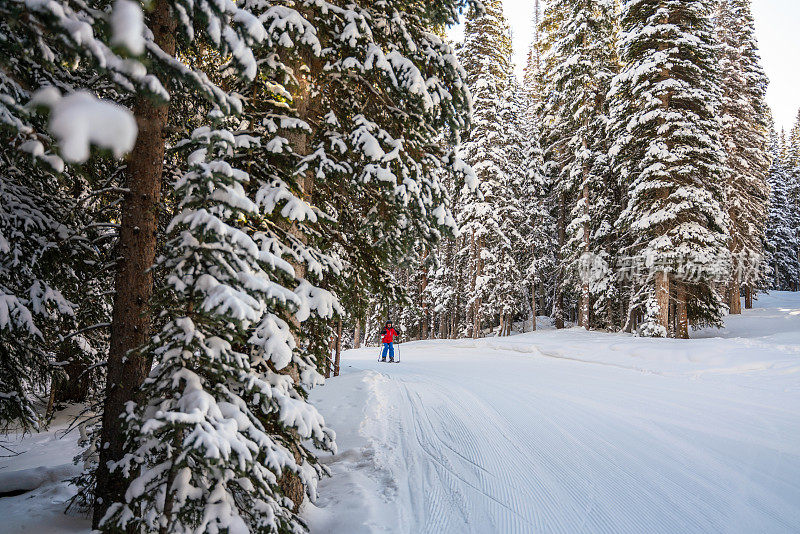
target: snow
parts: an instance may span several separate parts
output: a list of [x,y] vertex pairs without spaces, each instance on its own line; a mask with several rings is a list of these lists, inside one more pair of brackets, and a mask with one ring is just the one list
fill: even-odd
[[73,406],[63,411],[48,431],[24,435],[0,435],[0,444],[20,454],[13,456],[6,456],[9,452],[0,448],[0,493],[17,490],[33,490],[16,496],[0,497],[0,516],[2,523],[1,531],[5,534],[12,534],[32,532],[85,533],[89,531],[90,522],[89,518],[74,514],[64,514],[67,502],[75,493],[75,488],[68,484],[65,480],[79,474],[80,468],[71,462],[80,451],[77,444],[78,430],[66,433],[68,423],[79,408]]
[[548,329],[504,338],[402,343],[402,365],[377,364],[377,347],[347,351],[342,356],[343,375],[313,391],[311,397],[337,435],[339,455],[323,460],[334,473],[320,484],[317,505],[306,504],[303,511],[313,533],[344,532],[452,533],[521,532],[685,532],[797,532],[800,528],[800,324],[800,293],[777,293],[759,297],[758,308],[727,319],[727,329],[696,332],[690,341],[638,338],[620,334]]
[[135,55],[139,55],[143,53],[145,48],[144,31],[144,16],[140,6],[136,3],[130,0],[117,0],[114,5],[113,11],[110,19],[112,31],[111,45],[125,47],[131,53]]
[[[342,353],[342,375],[311,391],[311,400],[337,434],[338,454],[320,458],[334,476],[321,482],[316,504],[306,502],[301,510],[313,533],[399,533],[578,532],[651,533],[738,532],[785,533],[800,531],[800,293],[777,292],[760,296],[755,309],[726,318],[726,329],[694,331],[692,340],[651,339],[573,329],[555,330],[540,318],[537,331],[501,338],[409,342],[398,345],[403,364],[377,363],[377,346]],[[11,480],[39,487],[26,494],[0,498],[3,532],[89,532],[89,519],[61,513],[74,489],[59,480],[69,475],[71,457],[77,453],[77,432],[64,436],[64,418],[45,433],[5,437],[4,444],[24,454],[0,458],[0,491],[9,491]]]
[[50,107],[49,131],[58,141],[61,154],[66,161],[81,163],[89,158],[91,145],[95,145],[112,151],[116,158],[120,158],[132,150],[135,142],[138,130],[135,119],[130,111],[124,107],[109,101],[99,99],[87,91],[78,91],[63,97],[55,87],[50,86],[37,90],[29,105]]

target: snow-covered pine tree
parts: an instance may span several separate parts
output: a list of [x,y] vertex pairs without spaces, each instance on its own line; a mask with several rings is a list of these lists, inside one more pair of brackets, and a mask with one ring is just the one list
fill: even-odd
[[[506,155],[502,170],[504,175],[502,204],[497,207],[500,218],[500,234],[506,239],[497,246],[501,261],[496,267],[498,279],[494,283],[494,293],[489,302],[493,302],[500,319],[499,335],[510,335],[515,317],[528,309],[531,301],[528,297],[526,270],[522,262],[526,259],[530,252],[524,233],[534,214],[526,213],[523,198],[526,192],[526,152],[519,149],[532,141],[525,136],[523,113],[520,103],[521,87],[514,76],[510,73],[504,91],[501,95],[501,104],[499,123],[504,126],[504,151]],[[492,276],[490,268],[487,272],[487,276]]]
[[544,205],[547,189],[543,180],[542,167],[543,163],[538,120],[535,110],[535,87],[528,85],[534,81],[526,76],[522,85],[518,86],[513,97],[513,103],[519,123],[516,129],[519,133],[519,143],[522,148],[520,166],[518,173],[518,209],[521,216],[518,225],[521,241],[515,245],[518,264],[523,276],[527,303],[521,309],[528,308],[532,319],[532,328],[536,330],[536,315],[540,311],[542,298],[546,293],[546,281],[552,271],[552,264],[554,256],[553,223]]
[[578,323],[589,329],[591,322],[593,302],[601,298],[599,311],[608,317],[610,309],[616,309],[615,281],[609,278],[612,272],[606,262],[611,258],[602,245],[607,245],[618,209],[615,199],[615,187],[611,187],[606,156],[608,149],[606,133],[607,116],[606,95],[612,78],[617,70],[615,51],[614,3],[604,0],[564,1],[550,2],[547,7],[545,25],[549,28],[543,48],[544,70],[541,75],[547,97],[543,107],[543,115],[552,119],[545,121],[550,148],[547,165],[557,182],[554,187],[561,201],[566,203],[565,239],[561,253],[569,293],[578,295]]
[[536,314],[545,314],[548,307],[548,297],[552,295],[556,256],[555,221],[547,208],[547,201],[551,194],[552,186],[544,180],[544,154],[541,143],[542,132],[539,108],[542,98],[541,56],[542,48],[539,29],[541,22],[540,6],[538,0],[534,4],[534,32],[523,73],[523,81],[516,98],[519,109],[523,142],[523,179],[521,200],[523,212],[527,215],[521,230],[525,245],[521,250],[520,264],[524,270],[529,294],[532,317],[532,328],[536,330]]
[[[356,308],[371,295],[379,295],[386,308],[403,301],[402,287],[393,280],[393,268],[403,267],[431,244],[455,232],[448,191],[443,184],[449,175],[461,182],[475,183],[470,170],[455,154],[454,148],[468,121],[469,99],[463,73],[450,46],[433,30],[455,22],[459,7],[467,3],[461,0],[426,4],[403,0],[394,0],[341,7],[323,2],[301,2],[298,9],[314,28],[319,45],[296,39],[297,46],[282,59],[294,74],[305,71],[308,84],[291,84],[292,98],[306,103],[297,113],[309,126],[301,144],[290,139],[294,151],[303,158],[297,162],[296,177],[302,177],[304,191],[336,224],[321,228],[318,235],[306,237],[319,243],[323,250],[335,250],[348,270],[348,281],[334,280],[336,291]],[[442,143],[441,131],[453,139]]]
[[[203,96],[227,111],[239,109],[239,100],[218,88],[208,77],[177,59],[177,36],[185,37],[186,50],[201,42],[229,56],[232,64],[251,77],[255,75],[255,62],[248,45],[263,39],[264,29],[256,19],[231,3],[156,1],[145,17],[138,2],[118,0],[111,5],[107,1],[73,2],[55,0],[51,2],[13,1],[0,6],[2,17],[2,118],[11,140],[4,147],[20,148],[58,172],[67,164],[85,163],[94,145],[118,157],[134,148],[138,156],[126,165],[127,193],[123,201],[115,308],[108,365],[110,384],[99,467],[99,491],[104,497],[96,511],[96,522],[102,515],[105,505],[121,497],[125,481],[109,479],[107,465],[122,456],[118,416],[149,369],[149,362],[126,357],[128,352],[147,339],[149,320],[147,309],[151,283],[150,274],[156,237],[156,223],[167,110],[165,102],[179,93]],[[106,97],[133,103],[139,125],[127,110],[79,90],[88,78],[105,80],[101,90]],[[30,116],[30,104],[48,111],[47,121]]]
[[720,71],[722,75],[722,90],[723,144],[727,154],[726,190],[727,210],[730,221],[730,235],[729,246],[732,258],[732,278],[728,286],[728,303],[731,314],[741,313],[740,291],[744,287],[747,302],[751,303],[751,293],[762,275],[763,235],[768,210],[767,205],[769,193],[767,181],[770,165],[768,146],[768,110],[765,98],[768,81],[761,67],[755,35],[754,22],[750,7],[750,0],[721,0],[717,14],[717,40],[720,46]]
[[717,282],[729,276],[724,181],[724,155],[719,136],[719,105],[720,91],[712,23],[714,2],[710,0],[627,0],[622,4],[620,54],[623,68],[612,84],[610,96],[613,100],[611,115],[615,143],[611,150],[615,169],[628,191],[627,205],[618,220],[631,244],[627,251],[643,269],[635,276],[629,309],[629,320],[638,323],[637,332],[642,335],[688,337],[688,324],[720,325],[726,308],[724,297],[717,288]]
[[[65,68],[76,55],[88,55],[87,63],[92,63],[92,53],[103,54],[112,71],[122,60],[110,50],[103,39],[84,31],[98,15],[77,12],[60,2],[4,2],[0,7],[0,139],[0,307],[0,426],[13,425],[24,430],[38,427],[45,414],[34,408],[35,396],[41,397],[67,376],[52,364],[65,344],[62,336],[78,325],[78,290],[82,267],[97,257],[85,233],[86,215],[77,202],[82,178],[64,164],[85,162],[92,144],[121,156],[131,148],[136,127],[125,110],[81,92],[62,98],[58,88],[74,90],[86,81],[80,70]],[[115,115],[116,127],[110,132],[86,117],[107,112]],[[126,80],[139,80],[138,72],[117,73]]]
[[537,31],[537,48],[539,63],[537,67],[536,85],[541,94],[536,106],[541,128],[540,144],[542,149],[542,165],[541,170],[546,189],[546,206],[553,223],[554,252],[553,269],[548,289],[552,303],[551,312],[556,328],[563,328],[568,314],[565,308],[565,272],[563,258],[563,251],[566,235],[567,200],[561,189],[560,173],[565,164],[568,151],[567,143],[568,139],[567,121],[558,115],[558,103],[563,96],[549,88],[550,92],[545,88],[549,80],[547,73],[558,67],[559,58],[549,52],[558,38],[558,31],[563,21],[564,11],[552,9],[552,4],[546,4]]
[[[264,226],[258,205],[247,194],[249,175],[228,162],[241,150],[259,142],[250,136],[202,127],[195,130],[183,148],[195,149],[187,157],[188,170],[174,186],[179,210],[169,225],[164,255],[155,267],[164,271],[168,288],[155,301],[166,324],[139,353],[156,363],[142,387],[139,404],[127,404],[124,424],[127,454],[116,467],[132,478],[123,502],[113,504],[100,526],[103,531],[152,532],[215,531],[304,532],[304,525],[291,511],[293,505],[281,492],[278,480],[286,471],[296,473],[313,496],[320,467],[298,439],[309,440],[324,450],[334,450],[332,430],[327,429],[316,409],[305,402],[306,388],[322,381],[314,361],[299,353],[288,318],[292,315],[303,321],[312,313],[330,317],[338,306],[332,295],[303,281],[284,257],[289,246],[258,230]],[[278,372],[291,364],[297,370],[299,381]]]
[[[800,110],[799,109],[796,120],[785,143],[785,166],[787,170],[788,176],[786,187],[787,200],[791,215],[791,222],[794,232],[796,242],[800,244]],[[792,287],[797,291],[800,291],[800,277],[797,277]],[[797,249],[798,262],[800,260],[800,246]]]
[[[137,156],[129,161],[125,170],[125,186],[128,191],[122,202],[110,344],[107,367],[107,393],[104,405],[97,473],[97,496],[93,516],[93,526],[97,527],[110,504],[123,502],[128,483],[127,477],[136,473],[111,472],[110,467],[123,458],[124,450],[121,415],[150,371],[151,360],[137,349],[149,340],[152,321],[151,297],[153,284],[151,267],[155,258],[167,122],[169,117],[169,101],[181,95],[191,99],[203,99],[217,106],[226,114],[242,111],[241,97],[221,89],[213,80],[220,80],[219,73],[206,74],[202,69],[209,61],[190,61],[198,49],[217,54],[229,65],[229,71],[251,80],[256,76],[257,66],[251,47],[266,40],[267,32],[261,22],[251,13],[231,2],[168,0],[155,0],[143,18],[138,3],[120,0],[112,13],[113,43],[132,41],[127,47],[133,54],[142,54],[143,63],[149,64],[151,74],[143,86],[126,88],[136,92],[131,107],[140,129],[133,149]],[[141,66],[134,71],[147,71]]]
[[[509,161],[515,161],[510,152],[512,140],[508,133],[515,125],[504,122],[503,115],[509,116],[508,100],[512,95],[510,86],[512,43],[501,0],[484,2],[485,10],[473,10],[465,25],[465,40],[459,52],[473,98],[473,126],[463,146],[464,159],[472,166],[479,180],[479,198],[469,191],[463,191],[459,200],[458,221],[460,229],[468,243],[460,252],[463,261],[469,265],[469,294],[468,335],[479,337],[484,321],[509,311],[505,306],[512,290],[519,291],[522,287],[520,270],[514,259],[511,236],[504,234],[508,228],[504,219],[511,216],[510,211],[516,211],[512,182],[519,178],[510,174],[523,172],[518,165],[510,170]],[[511,285],[506,285],[505,280],[512,280]]]
[[787,167],[780,137],[773,129],[770,136],[770,148],[773,158],[768,178],[768,183],[770,190],[768,219],[765,231],[765,249],[770,270],[768,288],[789,291],[797,290],[800,277],[800,243],[797,232],[797,206],[792,204],[791,191],[796,184],[795,179]]
[[800,167],[800,110],[798,110],[797,117],[788,137],[785,141],[784,147],[785,157],[786,159],[785,163],[788,168]]

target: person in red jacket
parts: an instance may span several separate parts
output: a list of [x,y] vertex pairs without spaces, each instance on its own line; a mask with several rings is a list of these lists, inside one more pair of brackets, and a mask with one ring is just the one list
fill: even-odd
[[383,345],[381,362],[386,362],[387,351],[389,355],[389,362],[394,362],[394,350],[393,341],[395,337],[399,336],[398,332],[392,327],[392,321],[387,321],[384,333],[383,334],[382,341]]

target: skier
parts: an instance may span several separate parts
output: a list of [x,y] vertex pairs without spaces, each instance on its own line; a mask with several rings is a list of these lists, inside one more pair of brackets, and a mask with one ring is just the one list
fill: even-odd
[[381,362],[386,362],[387,351],[389,355],[389,363],[394,362],[394,353],[393,338],[399,336],[399,334],[392,326],[392,321],[387,321],[384,333],[382,339],[383,346]]

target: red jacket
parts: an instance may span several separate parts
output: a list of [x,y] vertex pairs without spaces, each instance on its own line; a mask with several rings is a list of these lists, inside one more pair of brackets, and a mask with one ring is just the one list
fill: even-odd
[[392,327],[393,328],[386,328],[383,336],[382,341],[384,343],[391,343],[393,342],[393,338],[399,335],[396,330]]

